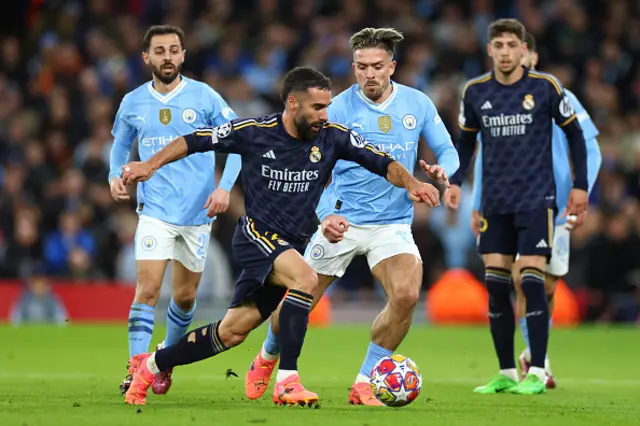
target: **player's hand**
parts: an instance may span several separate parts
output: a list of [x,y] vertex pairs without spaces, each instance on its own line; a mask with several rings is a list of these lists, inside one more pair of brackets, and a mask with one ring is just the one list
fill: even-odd
[[564,218],[570,215],[579,216],[588,209],[588,192],[584,190],[573,188],[570,193],[568,200],[567,205],[561,217]]
[[321,230],[325,238],[331,243],[336,243],[342,241],[344,238],[344,233],[348,230],[349,226],[349,222],[342,216],[332,214],[328,216],[322,221],[321,226]]
[[452,210],[456,210],[459,206],[460,201],[461,197],[461,188],[457,185],[450,185],[445,191],[443,199],[446,207]]
[[441,166],[437,165],[431,165],[427,164],[424,160],[420,159],[419,163],[422,168],[430,179],[442,185],[449,187],[449,182],[448,177],[445,171]]
[[147,180],[154,174],[155,170],[146,162],[131,162],[122,167],[123,179],[124,186],[125,185],[138,182],[143,182]]
[[589,210],[585,210],[582,214],[575,216],[577,215],[569,215],[567,216],[567,220],[565,224],[565,228],[570,231],[579,227],[583,224],[586,219]]
[[131,198],[128,194],[125,186],[122,179],[118,177],[114,177],[110,182],[110,188],[111,194],[115,201],[121,201],[128,200]]
[[414,185],[408,189],[409,197],[412,201],[417,202],[422,202],[426,203],[430,207],[436,207],[440,206],[440,193],[438,189],[434,186],[430,184],[422,182],[419,182]]
[[473,233],[476,238],[479,234],[480,225],[481,221],[481,217],[480,214],[478,210],[473,210],[472,213],[471,222],[470,226]]
[[226,189],[218,188],[210,194],[204,206],[205,209],[208,209],[207,214],[208,217],[212,218],[217,215],[225,212],[229,206],[230,202],[230,194]]

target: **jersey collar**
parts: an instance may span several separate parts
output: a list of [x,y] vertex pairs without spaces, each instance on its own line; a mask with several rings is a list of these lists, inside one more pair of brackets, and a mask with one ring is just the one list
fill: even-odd
[[358,87],[356,91],[357,96],[368,106],[374,110],[383,111],[392,103],[395,98],[397,94],[398,90],[397,84],[392,80],[391,83],[392,87],[392,91],[388,99],[383,102],[384,103],[379,104],[371,100],[363,94],[362,90]]
[[148,83],[147,87],[151,95],[162,103],[166,104],[181,92],[187,84],[188,79],[181,75],[181,81],[171,92],[164,94],[159,93],[154,87],[153,80]]

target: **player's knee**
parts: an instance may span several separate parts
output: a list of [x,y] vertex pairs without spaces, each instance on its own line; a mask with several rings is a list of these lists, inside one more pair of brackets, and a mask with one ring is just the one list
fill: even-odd
[[310,294],[314,294],[317,288],[318,284],[318,276],[316,272],[311,268],[309,267],[300,273],[295,282],[296,289],[304,292]]
[[408,313],[413,312],[419,300],[420,294],[420,289],[415,286],[405,285],[393,292],[391,297],[390,304],[397,309]]
[[138,282],[136,288],[135,300],[137,303],[141,303],[152,306],[156,306],[159,295],[159,286],[152,282]]
[[174,301],[178,307],[180,307],[184,311],[188,311],[192,309],[195,303],[197,293],[197,289],[193,288],[188,289],[181,289],[177,291],[174,291],[173,296]]

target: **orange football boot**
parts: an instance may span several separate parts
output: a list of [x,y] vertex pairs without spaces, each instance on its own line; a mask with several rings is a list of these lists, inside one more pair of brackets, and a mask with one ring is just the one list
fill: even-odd
[[295,373],[290,375],[282,381],[276,383],[275,387],[274,387],[273,400],[276,405],[284,406],[285,405],[291,406],[295,405],[319,408],[319,398],[316,394],[305,389],[300,382],[299,374]]
[[384,406],[384,404],[377,399],[374,394],[370,384],[365,382],[360,382],[358,383],[354,383],[351,389],[348,400],[350,404],[354,405],[377,406]]
[[267,389],[271,376],[276,365],[277,365],[278,359],[272,361],[268,361],[263,358],[260,351],[253,361],[245,377],[245,394],[249,400],[253,400],[257,399],[263,395]]
[[135,372],[138,367],[138,361],[135,356],[128,361],[127,368],[127,374],[123,380],[120,385],[120,391],[122,395],[125,395],[129,388],[133,379]]
[[145,405],[149,387],[152,385],[155,379],[155,375],[147,368],[147,359],[150,357],[151,353],[135,355],[130,362],[131,365],[138,364],[130,386],[125,395],[125,403],[133,405]]

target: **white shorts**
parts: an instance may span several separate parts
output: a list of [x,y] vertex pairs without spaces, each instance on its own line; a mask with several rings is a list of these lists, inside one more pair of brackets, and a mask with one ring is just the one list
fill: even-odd
[[569,269],[570,245],[570,231],[566,229],[564,225],[556,225],[554,233],[554,237],[552,249],[552,256],[546,270],[548,274],[558,277],[562,277],[568,273]]
[[399,254],[412,254],[422,259],[413,238],[410,225],[400,224],[390,224],[388,225],[368,225],[364,226],[350,225],[344,239],[337,243],[331,243],[324,237],[319,226],[307,247],[304,257],[317,273],[330,276],[342,277],[356,255],[365,255],[371,270],[381,261]]
[[[570,231],[563,225],[555,225],[552,249],[552,253],[550,261],[547,265],[546,272],[551,275],[558,277],[563,277],[568,273],[569,269],[570,245]],[[516,261],[519,257],[519,254],[516,258]]]
[[206,224],[195,226],[179,226],[167,223],[152,217],[140,215],[135,240],[135,254],[136,260],[160,260],[173,259],[178,261],[188,269],[194,272],[200,272],[204,270],[211,231],[211,224]]

